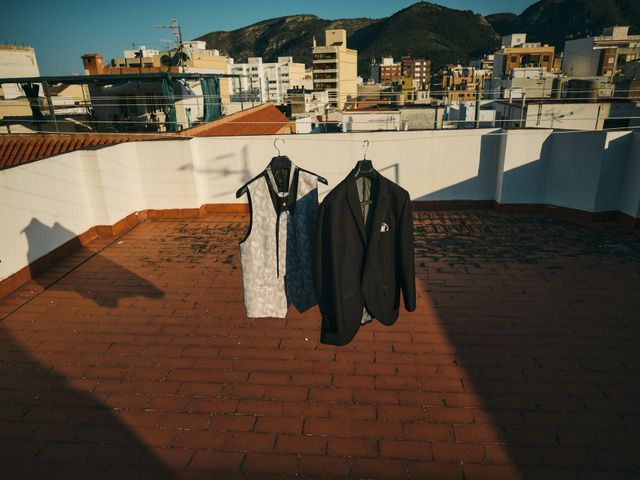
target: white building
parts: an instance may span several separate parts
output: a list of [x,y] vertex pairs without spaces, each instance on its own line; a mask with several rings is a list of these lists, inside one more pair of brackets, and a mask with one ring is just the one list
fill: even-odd
[[283,103],[288,89],[301,88],[308,84],[309,80],[306,76],[304,64],[293,62],[293,57],[278,57],[278,61],[274,63],[264,63],[261,57],[249,57],[247,63],[235,63],[231,59],[230,68],[232,74],[245,75],[239,82],[235,83],[233,89],[234,97],[242,96],[246,99],[256,99],[263,102]]
[[515,127],[525,127],[548,128],[578,130],[597,130],[614,128],[618,129],[632,127],[637,129],[640,125],[640,103],[623,99],[602,101],[598,102],[570,100],[547,100],[540,99],[533,101],[515,101],[511,102],[504,100],[495,101],[493,107],[497,111],[496,118],[498,125],[504,128]]
[[560,75],[548,71],[542,67],[516,67],[511,70],[508,77],[496,78],[496,77],[491,78],[488,88],[494,94],[489,98],[521,98],[525,95],[530,98],[551,98],[555,79],[560,78]]
[[124,50],[124,58],[134,59],[141,58],[147,58],[151,59],[154,55],[159,55],[160,51],[156,49],[147,49],[145,45],[140,45],[139,49]]
[[310,113],[325,115],[329,104],[329,93],[325,90],[311,90],[301,89],[297,89],[289,89],[285,98],[285,103],[291,105],[291,112],[292,116],[303,115]]
[[398,131],[402,129],[402,125],[401,114],[399,110],[391,109],[376,109],[378,110],[346,111],[342,111],[342,132],[372,131]]
[[314,89],[325,89],[329,91],[331,104],[341,110],[348,103],[353,102],[357,96],[357,51],[347,48],[347,32],[343,29],[325,30],[325,45],[318,45],[314,36],[313,43],[313,73]]
[[[35,77],[40,76],[35,50],[31,47],[14,45],[0,45],[0,78],[23,77]],[[25,96],[25,94],[22,89],[18,84],[3,84],[0,88],[3,98],[7,100]],[[42,88],[40,89],[39,96],[43,96]]]
[[565,74],[576,77],[581,76],[589,76],[612,75],[621,69],[623,65],[634,60],[640,59],[640,35],[628,35],[629,26],[616,26],[603,29],[603,35],[565,41],[565,45],[562,69]]

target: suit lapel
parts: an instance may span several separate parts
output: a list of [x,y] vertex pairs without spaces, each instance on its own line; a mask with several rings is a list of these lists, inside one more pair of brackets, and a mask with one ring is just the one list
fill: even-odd
[[363,244],[367,245],[368,241],[367,236],[365,231],[364,220],[358,195],[355,177],[355,172],[352,170],[349,174],[347,180],[347,198],[350,209],[358,228]]
[[378,173],[378,189],[376,202],[373,206],[371,229],[367,247],[367,260],[365,265],[369,263],[369,259],[370,255],[380,253],[375,251],[377,243],[381,234],[380,228],[385,215],[388,198],[388,189],[387,180],[382,175]]

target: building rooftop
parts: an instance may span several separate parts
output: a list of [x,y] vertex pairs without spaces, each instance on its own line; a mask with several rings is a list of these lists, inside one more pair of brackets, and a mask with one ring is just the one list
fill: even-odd
[[179,138],[187,139],[193,137],[275,134],[287,133],[288,118],[271,103],[250,108],[192,128],[176,132],[153,134],[139,133],[135,134],[113,133],[83,133],[61,134],[56,133],[40,134],[8,134],[0,135],[0,170],[11,167],[78,150],[97,149],[125,142],[159,140],[169,140]]
[[[433,479],[596,478],[636,478],[640,470],[637,443],[640,426],[639,337],[640,233],[611,222],[592,224],[540,214],[504,214],[488,211],[414,212],[419,307],[412,313],[403,312],[393,328],[374,322],[363,327],[352,344],[339,348],[319,344],[319,314],[316,308],[302,315],[292,310],[286,319],[250,319],[245,316],[237,245],[249,223],[247,213],[219,213],[136,222],[116,237],[98,237],[0,300],[0,381],[2,470],[6,478],[50,478],[52,471],[64,478],[236,478],[338,478]],[[26,227],[29,243],[42,241],[43,224]]]
[[273,103],[267,103],[241,111],[231,115],[225,116],[215,121],[193,127],[189,129],[182,130],[179,134],[191,136],[224,136],[278,134],[288,133],[288,119]]
[[37,134],[6,134],[0,135],[0,169],[7,168],[78,150],[84,150],[100,148],[125,142],[136,141],[171,139],[165,134],[121,134],[117,133],[111,134],[94,133],[54,134]]

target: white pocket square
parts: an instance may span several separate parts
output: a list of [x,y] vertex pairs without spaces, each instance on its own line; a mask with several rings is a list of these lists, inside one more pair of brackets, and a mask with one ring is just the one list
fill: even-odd
[[381,225],[380,230],[380,232],[385,232],[389,231],[389,225],[383,222]]

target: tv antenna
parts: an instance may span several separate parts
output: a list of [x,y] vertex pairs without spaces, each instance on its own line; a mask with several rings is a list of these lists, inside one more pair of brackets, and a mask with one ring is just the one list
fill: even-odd
[[174,40],[180,61],[179,63],[182,68],[183,73],[186,70],[182,61],[182,55],[183,43],[182,39],[181,28],[177,21],[177,19],[173,18],[170,25],[156,25],[157,28],[162,28],[171,29],[174,36]]

